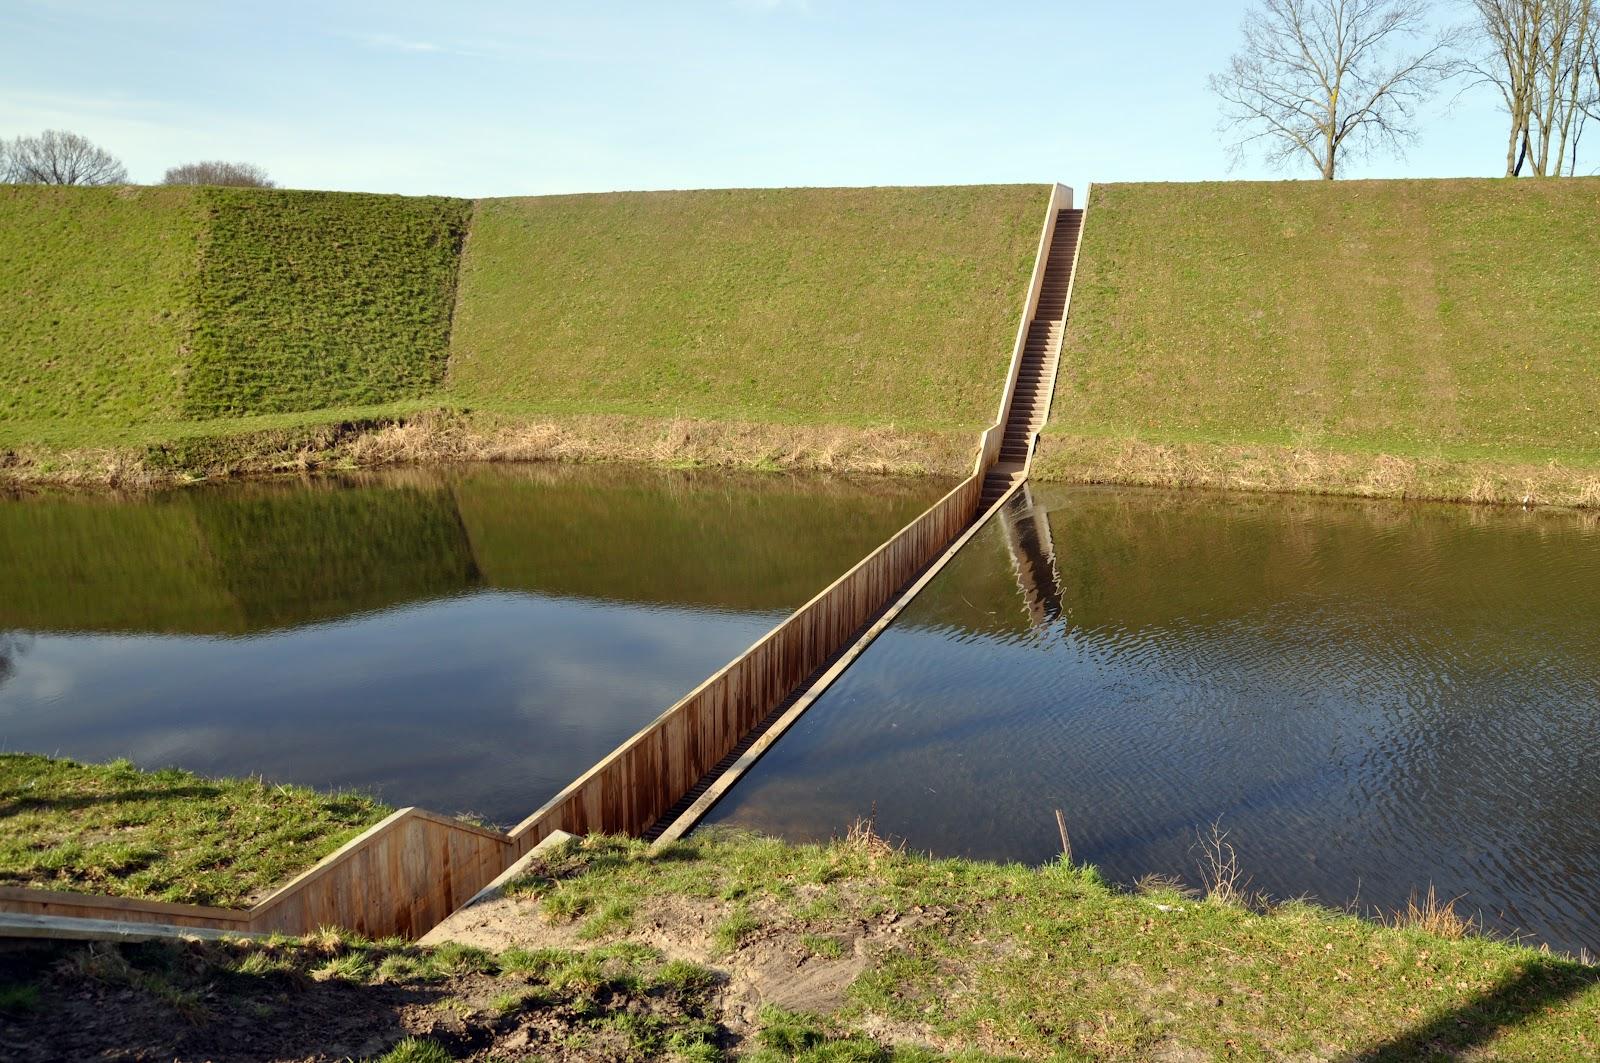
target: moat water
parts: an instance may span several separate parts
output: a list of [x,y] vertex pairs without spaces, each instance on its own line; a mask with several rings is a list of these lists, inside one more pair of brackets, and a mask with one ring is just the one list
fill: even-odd
[[400,472],[195,488],[130,499],[52,493],[0,501],[0,751],[39,752],[90,761],[127,757],[144,768],[174,765],[211,775],[261,775],[275,781],[367,790],[394,804],[473,813],[505,825],[522,818],[882,542],[948,489],[948,482],[704,473],[545,465]]
[[877,831],[936,854],[1043,863],[1061,851],[1054,810],[1063,810],[1074,856],[1126,884],[1153,873],[1200,883],[1198,836],[1219,825],[1254,888],[1279,899],[1302,896],[1368,913],[1393,911],[1430,886],[1498,933],[1524,934],[1562,950],[1600,952],[1600,515],[1438,505],[1037,486],[990,523],[717,807],[708,819],[810,841],[841,834],[854,818],[874,816]]

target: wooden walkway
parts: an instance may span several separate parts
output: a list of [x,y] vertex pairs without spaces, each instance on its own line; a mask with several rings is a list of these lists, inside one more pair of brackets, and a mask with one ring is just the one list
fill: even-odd
[[577,835],[598,832],[665,838],[681,836],[827,687],[996,510],[1024,484],[1052,396],[1084,215],[1073,207],[1071,189],[1054,185],[996,422],[982,434],[972,474],[896,535],[507,833],[479,828],[417,809],[401,809],[246,911],[17,888],[0,888],[0,914],[28,927],[70,926],[73,936],[93,935],[96,923],[105,926],[108,940],[127,935],[129,924],[242,933],[306,933],[334,925],[368,935],[420,937],[545,839],[563,831]]

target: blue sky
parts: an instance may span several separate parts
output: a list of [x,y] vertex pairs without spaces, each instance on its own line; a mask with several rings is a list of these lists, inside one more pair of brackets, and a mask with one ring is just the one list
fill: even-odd
[[[867,0],[623,0],[414,2],[0,0],[0,137],[55,127],[81,131],[124,159],[135,181],[155,182],[169,165],[208,157],[255,162],[285,186],[477,196],[661,188],[1060,181],[1082,188],[1089,181],[1304,177],[1250,163],[1232,170],[1205,81],[1234,51],[1245,2],[872,3]],[[1424,115],[1424,139],[1404,159],[1350,165],[1347,176],[1495,176],[1503,170],[1503,119],[1487,91],[1447,92]],[[1440,0],[1440,18],[1458,17],[1458,0]]]

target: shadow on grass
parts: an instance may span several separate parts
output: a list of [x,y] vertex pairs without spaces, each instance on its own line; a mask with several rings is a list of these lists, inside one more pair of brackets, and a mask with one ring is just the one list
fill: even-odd
[[1600,985],[1600,969],[1552,958],[1534,960],[1519,972],[1462,1005],[1439,1014],[1424,1025],[1346,1058],[1346,1063],[1410,1063],[1417,1060],[1453,1060],[1482,1047],[1508,1029],[1518,1025],[1550,1007],[1569,1002]]
[[[0,1058],[19,1061],[106,1058],[239,1060],[369,1058],[409,1035],[405,1017],[440,1007],[455,989],[446,979],[432,984],[357,984],[340,979],[314,980],[302,971],[247,973],[234,965],[246,956],[211,945],[155,942],[117,946],[35,942],[0,953],[0,985],[18,1005],[0,1012]],[[463,1058],[481,1046],[482,1035],[469,1029],[447,1037]]]
[[82,809],[95,805],[160,800],[164,801],[191,798],[215,798],[223,792],[219,786],[191,785],[171,788],[130,790],[101,794],[90,794],[45,798],[19,798],[0,802],[0,818],[32,811],[62,812]]

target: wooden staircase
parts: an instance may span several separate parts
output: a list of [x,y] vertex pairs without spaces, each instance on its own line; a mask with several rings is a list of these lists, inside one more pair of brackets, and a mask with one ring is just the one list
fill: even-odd
[[1034,439],[1047,418],[1059,360],[1068,297],[1084,213],[1081,209],[1059,210],[1045,266],[1037,306],[1028,328],[1018,374],[1009,405],[998,460],[985,477],[979,512],[985,511],[1015,483],[1025,477]]

